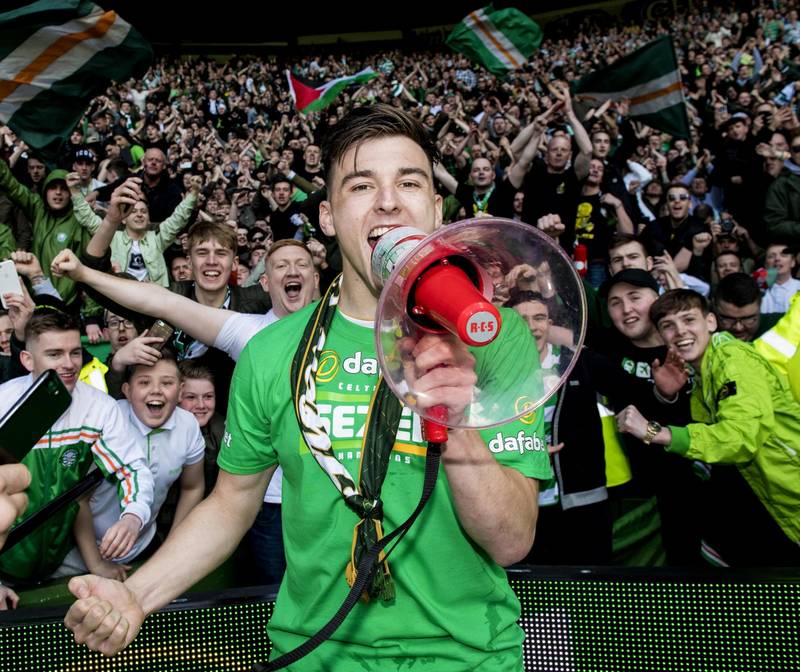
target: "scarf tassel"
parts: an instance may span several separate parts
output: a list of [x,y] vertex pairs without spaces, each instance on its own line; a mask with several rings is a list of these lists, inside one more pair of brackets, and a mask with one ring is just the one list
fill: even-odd
[[[360,557],[356,559],[356,548],[368,549],[384,536],[381,521],[370,518],[359,520],[354,529],[350,560],[346,566],[345,575],[348,585],[353,586],[357,577],[357,567]],[[386,602],[393,601],[395,597],[395,587],[384,552],[380,552],[378,563],[374,570],[371,578],[361,597],[361,601],[368,602],[373,599]],[[363,523],[372,523],[367,526]]]

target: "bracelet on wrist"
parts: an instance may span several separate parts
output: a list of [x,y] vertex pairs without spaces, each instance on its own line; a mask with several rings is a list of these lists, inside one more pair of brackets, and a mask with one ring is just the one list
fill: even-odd
[[671,398],[666,397],[659,392],[657,386],[653,385],[653,391],[654,395],[659,402],[665,404],[673,404],[677,402],[679,398],[679,393],[677,393]]

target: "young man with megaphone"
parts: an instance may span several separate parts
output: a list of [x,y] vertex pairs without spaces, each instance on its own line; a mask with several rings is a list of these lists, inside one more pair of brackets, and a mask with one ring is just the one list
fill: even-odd
[[[216,488],[178,527],[160,550],[124,584],[89,576],[73,579],[69,587],[78,598],[65,619],[78,641],[112,656],[134,639],[146,615],[167,604],[224,561],[255,518],[268,480],[279,463],[284,468],[283,515],[287,568],[269,630],[274,656],[300,645],[327,621],[348,592],[347,580],[353,580],[353,557],[364,527],[393,529],[413,511],[422,483],[426,449],[417,418],[395,401],[378,375],[345,372],[343,362],[358,353],[374,356],[374,324],[380,287],[370,270],[372,251],[379,238],[395,227],[410,226],[431,234],[441,223],[441,199],[433,187],[434,147],[421,125],[406,113],[386,105],[354,109],[332,129],[325,149],[329,198],[320,205],[320,225],[326,234],[336,236],[343,254],[343,276],[319,304],[302,309],[253,336],[240,357],[234,377]],[[291,669],[332,670],[394,669],[423,662],[432,669],[521,670],[523,632],[517,624],[520,608],[501,567],[523,559],[533,543],[537,514],[538,481],[551,473],[541,422],[529,418],[484,431],[452,429],[442,454],[442,473],[428,507],[386,564],[382,561],[368,588],[369,600],[358,602],[349,618],[330,639]],[[474,356],[457,339],[429,334],[411,352],[418,388],[426,389],[430,405],[443,405],[456,416],[470,403],[476,379]],[[515,437],[520,433],[541,439],[522,443],[542,449],[489,451],[488,442],[497,435]],[[357,497],[341,502],[345,489],[359,493],[384,486],[375,506],[350,507]],[[389,440],[392,447],[385,473],[376,476],[365,464]],[[509,335],[525,334],[535,358],[535,344],[519,317],[503,321]],[[76,279],[105,292],[112,284],[85,268]],[[517,364],[526,351],[512,343],[506,355]],[[326,452],[319,469],[313,462],[312,449]],[[306,364],[308,352],[319,352],[319,361]]]

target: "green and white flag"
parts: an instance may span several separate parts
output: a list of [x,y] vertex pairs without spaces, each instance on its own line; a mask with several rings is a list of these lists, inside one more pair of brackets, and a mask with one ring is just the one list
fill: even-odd
[[372,68],[368,67],[352,75],[333,79],[320,86],[314,86],[303,81],[296,75],[287,70],[286,74],[291,96],[298,111],[305,113],[323,109],[332,103],[344,89],[352,84],[364,84],[379,76]]
[[133,27],[112,11],[105,11],[93,3],[83,0],[40,0],[33,3],[0,13],[0,121],[6,124],[29,145],[47,158],[54,158],[59,147],[79,121],[93,97],[103,92],[111,80],[122,81],[145,71],[154,56],[151,47]]
[[534,21],[517,9],[495,10],[490,6],[472,12],[459,24],[453,30],[445,42],[453,49],[467,56],[471,60],[480,64],[493,74],[500,76],[523,66],[540,45],[543,37],[541,29]]
[[662,36],[604,68],[593,72],[579,80],[573,87],[575,101],[597,107],[607,100],[618,101],[627,98],[630,102],[629,115],[651,127],[680,138],[689,138],[689,124],[679,69],[670,36]]

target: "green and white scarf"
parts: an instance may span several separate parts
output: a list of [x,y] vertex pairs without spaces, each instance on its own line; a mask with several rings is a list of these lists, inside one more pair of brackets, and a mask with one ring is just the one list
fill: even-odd
[[[340,297],[341,279],[340,275],[332,284],[309,319],[291,365],[291,379],[295,412],[304,439],[320,467],[326,472],[348,507],[358,515],[361,520],[355,525],[351,556],[346,571],[346,580],[352,586],[356,578],[356,569],[362,556],[382,537],[383,506],[380,495],[399,424],[402,406],[381,376],[371,398],[361,452],[358,486],[346,467],[335,457],[330,437],[320,417],[316,403],[316,377],[319,361]],[[394,584],[383,552],[380,553],[380,569],[374,573],[361,598],[388,601],[394,599]]]

